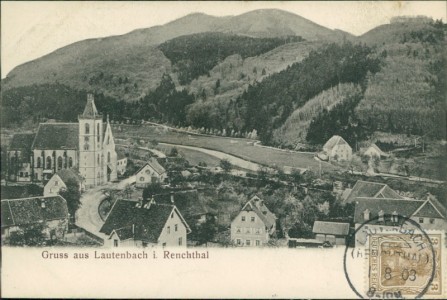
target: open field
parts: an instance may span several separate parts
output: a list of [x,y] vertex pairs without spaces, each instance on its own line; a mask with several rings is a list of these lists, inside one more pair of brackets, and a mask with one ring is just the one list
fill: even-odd
[[[230,154],[246,160],[268,166],[288,166],[298,168],[308,168],[314,171],[319,170],[319,162],[314,159],[313,154],[303,153],[289,152],[273,149],[253,146],[253,140],[238,138],[232,138],[212,136],[204,136],[181,133],[172,131],[166,128],[147,125],[114,125],[113,130],[115,137],[124,139],[129,138],[133,138],[148,141],[153,141],[192,146],[215,150]],[[323,170],[330,171],[336,170],[336,167],[326,163],[321,164]]]
[[[210,167],[214,167],[219,166],[220,162],[221,161],[217,158],[211,155],[206,154],[201,152],[189,149],[181,148],[182,149],[178,148],[178,153],[187,160],[188,160],[191,165],[197,165],[201,162],[206,164],[206,165]],[[158,145],[156,148],[165,153],[169,153],[170,151],[173,147],[172,146],[164,145]]]

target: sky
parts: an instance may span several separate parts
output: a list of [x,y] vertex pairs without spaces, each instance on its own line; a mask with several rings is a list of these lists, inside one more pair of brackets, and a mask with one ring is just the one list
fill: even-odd
[[331,29],[340,29],[356,35],[360,35],[379,25],[389,23],[390,17],[404,15],[426,15],[446,22],[447,16],[447,5],[445,1],[386,1],[382,2],[372,1],[351,1],[317,2],[278,1],[272,2],[266,1],[186,2],[166,2],[158,1],[144,2],[118,1],[114,2],[102,1],[69,2],[23,1],[15,2],[1,1],[1,78],[6,77],[7,73],[17,66],[28,61],[38,58],[59,48],[84,39],[124,34],[138,28],[145,28],[164,24],[194,12],[200,12],[216,16],[237,15],[257,9],[276,8],[292,12]]

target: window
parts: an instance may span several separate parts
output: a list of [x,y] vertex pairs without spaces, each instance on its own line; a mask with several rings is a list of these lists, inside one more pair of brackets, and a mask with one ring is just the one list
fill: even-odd
[[162,246],[164,249],[166,247],[166,243],[163,243]]
[[256,240],[256,246],[260,246],[260,240]]
[[174,213],[171,213],[171,218],[175,217],[174,216]]
[[245,232],[247,233],[251,233],[251,228],[246,228]]
[[145,249],[148,245],[148,243],[146,242],[142,242],[142,245]]
[[98,122],[97,127],[97,133],[96,131],[97,137],[97,141],[100,142],[100,125]]
[[107,161],[109,164],[111,160],[111,156],[109,151],[107,154]]
[[392,222],[397,223],[398,221],[398,215],[396,211],[394,211],[392,215]]
[[60,155],[57,160],[58,169],[62,169],[63,163],[62,157]]
[[435,219],[434,218],[430,218],[429,220],[430,224],[434,224]]
[[256,234],[260,234],[260,229],[258,227],[256,230]]
[[245,216],[242,216],[242,221],[245,221]]
[[140,177],[140,181],[144,182],[143,181],[146,179],[144,177]]
[[237,239],[236,242],[236,244],[240,246],[241,244],[241,239]]
[[85,142],[89,142],[89,137],[87,136],[85,136],[84,139]]
[[241,228],[239,227],[238,226],[236,231],[237,233],[241,233]]
[[167,234],[170,234],[170,226],[168,226],[167,229]]
[[41,167],[41,157],[37,157],[37,163],[36,167],[39,168]]
[[38,180],[39,180],[38,173],[36,171],[35,175],[35,179]]
[[84,146],[84,150],[87,151],[89,150],[89,144],[85,143]]
[[23,177],[24,173],[23,175],[23,172],[20,172],[20,175],[18,176]]
[[174,227],[175,232],[179,231],[178,230],[178,226],[176,223]]
[[419,218],[419,223],[424,223],[424,218]]
[[90,134],[90,127],[88,123],[86,123],[85,126],[85,134]]
[[58,182],[59,181],[55,180],[55,186],[58,186]]
[[246,244],[247,246],[251,246],[251,240],[246,240]]
[[178,240],[178,245],[181,246],[182,244],[182,237],[179,237]]
[[51,169],[51,158],[49,155],[46,159],[46,169]]
[[107,145],[111,144],[110,143],[110,136],[107,136]]
[[71,168],[73,165],[73,161],[72,157],[69,157],[68,167]]
[[114,247],[118,247],[119,242],[116,238],[114,241]]
[[255,222],[255,217],[251,217],[251,222]]
[[97,163],[99,166],[100,162],[100,156],[98,153],[97,158]]

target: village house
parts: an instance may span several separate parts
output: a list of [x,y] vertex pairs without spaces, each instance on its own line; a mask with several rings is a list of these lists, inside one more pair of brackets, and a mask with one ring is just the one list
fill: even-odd
[[348,143],[340,136],[336,135],[335,135],[329,139],[324,145],[323,147],[323,151],[327,156],[329,160],[340,161],[350,161],[352,158],[352,149]]
[[[33,136],[31,145],[29,147],[29,135],[20,145],[26,145],[26,150],[30,152],[23,151],[20,167],[12,168],[15,161],[8,160],[10,173],[8,178],[13,179],[19,177],[22,172],[26,174],[24,169],[28,170],[29,181],[46,183],[54,174],[61,170],[75,168],[84,179],[87,187],[102,185],[117,178],[117,158],[114,140],[108,117],[106,123],[103,122],[103,116],[98,113],[94,101],[93,95],[88,94],[85,108],[82,114],[78,116],[78,123],[67,123],[49,122],[39,124],[37,131]],[[17,143],[14,136],[9,151],[8,156],[18,157]]]
[[144,188],[153,183],[164,183],[167,178],[167,173],[165,169],[161,166],[155,158],[151,158],[147,163],[136,172],[136,187],[140,188]]
[[267,245],[270,239],[270,237],[276,233],[276,217],[265,205],[263,200],[256,196],[254,196],[245,204],[237,216],[231,223],[231,240],[236,246],[253,247],[261,247]]
[[149,201],[117,200],[111,209],[100,231],[109,237],[104,241],[104,247],[152,247],[156,246],[169,247],[186,247],[187,243],[187,236],[191,231],[188,225],[179,211],[174,205],[162,204],[157,204],[154,200]]
[[384,157],[388,157],[389,155],[381,150],[377,145],[373,143],[363,152],[363,155],[371,158],[375,157],[380,158]]
[[24,182],[30,182],[32,177],[31,174],[31,148],[35,135],[35,134],[25,133],[27,134],[16,134],[13,136],[7,151],[8,179],[9,181]]
[[343,193],[342,200],[343,205],[344,204],[356,202],[354,200],[359,197],[380,198],[405,199],[387,185],[383,183],[373,182],[358,180],[354,186],[350,189],[344,190],[348,193]]
[[116,167],[117,171],[117,175],[122,176],[125,174],[127,168],[128,158],[123,151],[117,151],[117,165]]
[[59,194],[62,190],[66,190],[68,185],[72,184],[76,186],[79,192],[83,192],[85,189],[84,179],[73,169],[62,169],[52,176],[51,178],[44,187],[44,196],[54,196]]
[[383,233],[390,232],[395,232],[399,230],[399,226],[404,223],[406,219],[410,219],[418,223],[423,230],[436,230],[447,231],[447,210],[440,202],[429,196],[426,200],[406,199],[375,198],[359,197],[355,199],[355,208],[354,219],[356,232],[355,239],[356,246],[365,244],[368,232],[379,232]]
[[66,200],[60,196],[50,196],[46,197],[36,197],[16,199],[1,199],[1,230],[2,242],[10,237],[13,232],[20,231],[26,231],[31,225],[44,224],[44,229],[43,234],[48,239],[59,239],[63,238],[68,228],[68,221],[69,215]]
[[349,233],[349,227],[350,227],[349,223],[330,222],[320,221],[315,221],[314,223],[312,232],[315,234],[315,239],[322,242],[328,242],[332,245],[346,245],[346,238]]

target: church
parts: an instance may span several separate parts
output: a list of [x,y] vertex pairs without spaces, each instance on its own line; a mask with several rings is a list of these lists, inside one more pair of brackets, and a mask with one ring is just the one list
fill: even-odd
[[83,178],[86,187],[98,186],[117,179],[117,155],[112,131],[109,121],[103,122],[103,116],[99,114],[95,105],[93,95],[88,94],[85,108],[82,114],[78,116],[78,123],[69,123],[49,122],[39,124],[36,134],[18,134],[13,137],[8,152],[8,179],[12,181],[21,181],[46,182],[57,172],[63,169],[75,169]]

